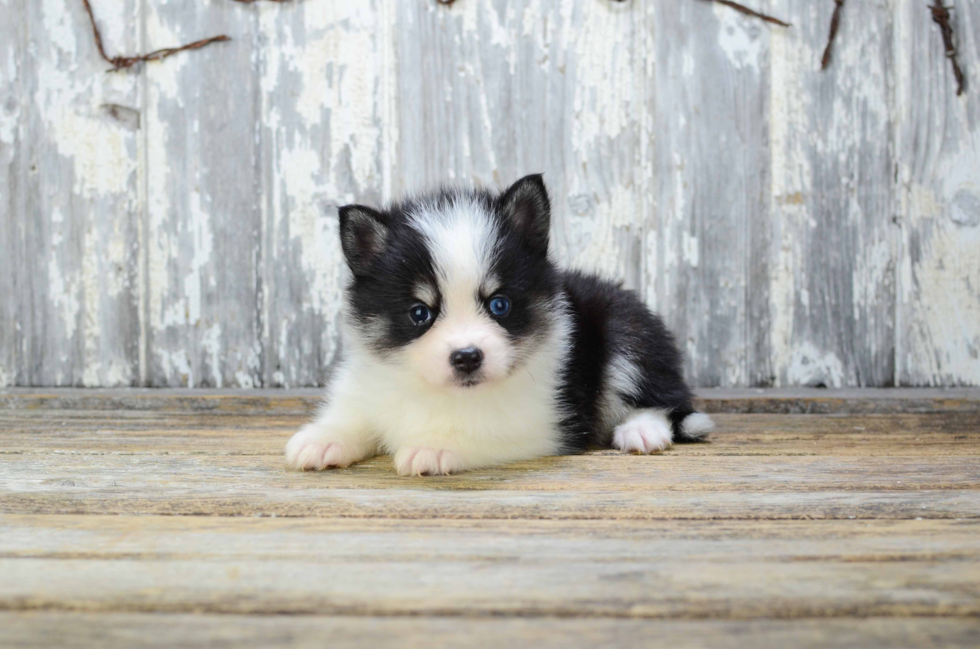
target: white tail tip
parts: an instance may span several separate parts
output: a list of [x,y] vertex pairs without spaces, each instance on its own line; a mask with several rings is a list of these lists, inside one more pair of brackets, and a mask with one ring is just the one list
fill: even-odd
[[685,435],[694,438],[700,438],[705,436],[712,431],[715,427],[713,420],[707,415],[703,413],[693,413],[685,418],[682,423],[682,429]]

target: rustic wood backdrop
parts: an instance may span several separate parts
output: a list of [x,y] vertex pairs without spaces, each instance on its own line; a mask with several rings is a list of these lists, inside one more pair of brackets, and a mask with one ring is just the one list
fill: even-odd
[[119,73],[105,73],[81,0],[0,1],[0,385],[303,386],[320,382],[337,348],[337,313],[344,274],[337,238],[336,205],[352,201],[374,203],[444,180],[502,185],[526,173],[544,171],[555,199],[554,244],[565,262],[618,276],[667,318],[687,355],[688,376],[698,385],[979,385],[980,368],[980,0],[955,0],[953,22],[962,65],[975,86],[958,98],[940,37],[923,0],[856,0],[846,3],[832,66],[819,71],[833,0],[760,0],[753,4],[794,24],[790,29],[775,28],[714,3],[691,0],[458,0],[450,8],[429,0],[304,0],[242,4],[228,0],[91,0],[110,54],[132,54],[225,32],[234,40]]

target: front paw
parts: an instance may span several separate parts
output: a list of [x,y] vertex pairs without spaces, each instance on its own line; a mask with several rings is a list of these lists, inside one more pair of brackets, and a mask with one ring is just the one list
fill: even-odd
[[288,465],[293,469],[318,471],[328,468],[339,468],[346,467],[363,458],[353,450],[349,444],[331,440],[324,435],[322,431],[312,426],[308,425],[295,434],[286,445],[285,454]]
[[421,447],[405,447],[396,452],[394,459],[395,468],[399,474],[404,476],[423,475],[447,475],[458,472],[464,467],[458,455],[452,451]]

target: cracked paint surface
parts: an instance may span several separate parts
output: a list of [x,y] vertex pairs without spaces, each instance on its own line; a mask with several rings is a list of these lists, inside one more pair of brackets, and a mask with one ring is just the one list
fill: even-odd
[[[955,97],[940,39],[921,7],[897,0],[847,4],[831,70],[818,72],[833,3],[774,0],[767,9],[795,24],[792,30],[773,29],[718,4],[550,0],[415,2],[230,3],[220,0],[131,0],[92,3],[110,53],[134,53],[227,32],[234,40],[125,73],[105,74],[80,3],[64,0],[0,4],[0,175],[0,385],[294,387],[320,384],[338,351],[338,315],[346,273],[337,239],[337,206],[350,202],[376,204],[442,181],[501,186],[528,172],[544,172],[554,197],[553,247],[562,263],[615,277],[665,316],[687,354],[686,373],[698,385],[980,385],[980,92]],[[956,3],[956,36],[965,70],[980,70],[980,4]]]

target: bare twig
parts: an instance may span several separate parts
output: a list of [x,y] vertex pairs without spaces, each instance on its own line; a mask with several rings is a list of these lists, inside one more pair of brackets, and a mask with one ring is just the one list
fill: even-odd
[[110,57],[106,52],[101,34],[95,19],[89,0],[81,0],[90,19],[96,44],[102,58],[113,66],[109,71],[116,71],[131,67],[137,63],[164,59],[179,52],[199,49],[212,43],[232,40],[227,35],[221,35],[212,37],[175,47],[159,49],[148,53],[129,57],[121,56]]
[[955,77],[957,82],[957,96],[962,95],[965,91],[965,76],[959,65],[957,55],[957,51],[953,42],[953,32],[950,22],[950,13],[948,9],[942,5],[941,0],[935,0],[935,4],[929,7],[931,11],[933,20],[940,27],[944,44],[946,56],[950,59]]
[[784,27],[790,27],[790,24],[769,15],[763,14],[731,0],[710,0],[725,5],[742,13],[765,21],[774,24]]
[[840,22],[841,12],[844,4],[844,0],[834,0],[836,5],[833,14],[831,22],[828,40],[822,59],[821,66],[821,70],[826,70],[831,61],[833,46],[838,33]]
[[451,6],[457,0],[436,0],[437,3],[440,4],[447,6]]

